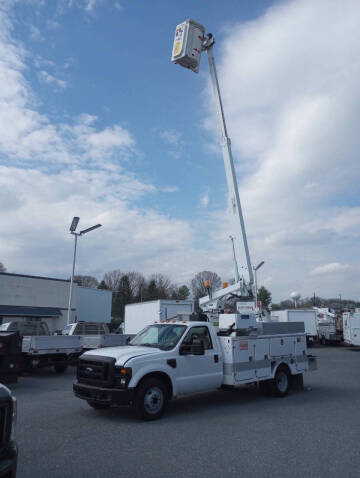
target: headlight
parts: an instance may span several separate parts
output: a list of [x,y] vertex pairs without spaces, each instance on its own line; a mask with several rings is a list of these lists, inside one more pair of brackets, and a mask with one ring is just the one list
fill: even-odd
[[127,387],[127,386],[131,379],[132,375],[132,368],[128,367],[115,367],[115,386],[122,387]]

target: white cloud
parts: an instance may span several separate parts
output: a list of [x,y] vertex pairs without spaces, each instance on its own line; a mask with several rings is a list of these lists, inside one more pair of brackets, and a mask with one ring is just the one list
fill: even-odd
[[331,263],[320,266],[315,267],[311,272],[311,275],[323,275],[340,273],[346,271],[347,271],[351,268],[349,264],[343,264],[336,262],[332,263]]
[[177,145],[181,142],[182,135],[181,133],[173,129],[169,129],[161,131],[160,132],[160,137],[167,143],[173,145]]
[[203,193],[203,194],[200,198],[200,206],[204,208],[208,207],[210,199],[210,196],[209,191],[207,191]]
[[160,188],[161,192],[168,193],[174,193],[179,191],[179,187],[177,186],[166,186],[164,187]]
[[90,13],[94,11],[94,9],[101,5],[103,2],[103,0],[85,0],[84,3],[84,7],[86,11]]
[[60,88],[63,89],[67,86],[67,82],[64,80],[56,78],[45,70],[41,70],[38,74],[40,81],[41,81],[47,84],[54,85],[55,85]]
[[[360,73],[358,34],[360,27],[360,4],[355,0],[342,3],[323,0],[297,0],[277,3],[259,18],[249,23],[233,25],[222,44],[216,43],[216,52],[221,89],[240,182],[240,191],[252,255],[264,259],[273,279],[272,286],[275,298],[284,296],[287,289],[301,289],[302,295],[312,294],[314,288],[325,296],[335,293],[337,285],[324,277],[319,283],[315,276],[308,277],[315,263],[330,263],[335,256],[345,265],[358,257],[356,241],[359,209],[355,199],[359,193],[358,179],[360,171],[358,152],[360,148],[360,90],[356,87]],[[209,118],[205,121],[208,128],[217,127],[214,106],[212,101]],[[354,296],[358,291],[354,283],[350,282],[341,286]],[[360,269],[360,261],[355,260]]]
[[124,8],[121,4],[120,2],[116,1],[115,1],[113,5],[115,6],[113,7],[120,11],[124,10]]
[[29,26],[30,31],[30,35],[31,39],[37,41],[41,41],[43,40],[43,36],[41,34],[40,30],[35,25],[31,24]]

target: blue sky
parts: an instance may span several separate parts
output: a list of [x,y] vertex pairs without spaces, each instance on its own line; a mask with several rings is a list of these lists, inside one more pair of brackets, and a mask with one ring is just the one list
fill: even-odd
[[[286,297],[295,288],[306,294],[357,296],[360,276],[357,246],[360,219],[357,152],[360,103],[356,85],[359,72],[357,38],[359,5],[352,0],[343,8],[329,2],[304,0],[276,2],[262,1],[191,2],[104,0],[25,0],[14,2],[7,0],[0,7],[0,113],[1,218],[7,226],[0,240],[0,260],[13,272],[68,277],[70,268],[72,243],[67,229],[73,215],[79,215],[84,227],[100,221],[104,227],[80,241],[78,272],[98,276],[115,268],[145,273],[164,272],[177,282],[188,282],[199,270],[212,269],[226,279],[232,274],[231,251],[228,235],[235,232],[226,210],[226,183],[205,55],[198,76],[169,62],[175,26],[190,16],[203,24],[216,38],[215,53],[233,147],[253,262],[266,261],[259,280],[272,290],[275,300]],[[242,248],[237,244],[239,263],[244,264]]]
[[[224,204],[225,186],[222,163],[217,155],[210,152],[206,145],[210,136],[202,127],[204,95],[203,91],[207,76],[206,58],[199,78],[171,64],[170,59],[175,25],[193,14],[210,28],[220,43],[225,29],[236,19],[241,21],[252,20],[262,13],[270,2],[228,1],[222,5],[217,2],[199,2],[195,9],[194,2],[171,2],[163,1],[147,2],[117,1],[89,2],[53,2],[21,2],[14,10],[14,36],[24,43],[34,57],[54,62],[48,73],[67,84],[63,87],[43,82],[36,67],[24,73],[41,103],[39,110],[52,118],[54,122],[80,115],[84,112],[97,116],[96,126],[100,129],[119,122],[136,138],[138,152],[127,165],[127,170],[133,172],[144,181],[165,188],[171,186],[180,188],[168,202],[167,193],[146,197],[144,205],[154,207],[175,217],[196,217],[198,212],[194,204],[199,201],[199,195],[211,187],[214,208]],[[185,188],[189,194],[182,194]]]

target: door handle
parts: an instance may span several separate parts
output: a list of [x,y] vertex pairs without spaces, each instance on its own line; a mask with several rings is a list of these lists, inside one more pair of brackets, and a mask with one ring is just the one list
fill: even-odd
[[214,362],[217,363],[219,362],[219,357],[216,353],[214,356]]

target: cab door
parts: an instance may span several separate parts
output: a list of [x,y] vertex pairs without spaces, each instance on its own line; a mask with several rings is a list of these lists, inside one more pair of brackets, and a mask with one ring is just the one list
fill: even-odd
[[199,391],[215,389],[221,386],[223,375],[223,369],[222,356],[218,349],[218,344],[213,341],[208,327],[206,325],[202,326],[195,326],[190,328],[184,338],[181,344],[190,345],[196,340],[202,340],[204,344],[204,355],[179,355],[177,358],[178,367],[177,376],[177,394],[185,394]]

